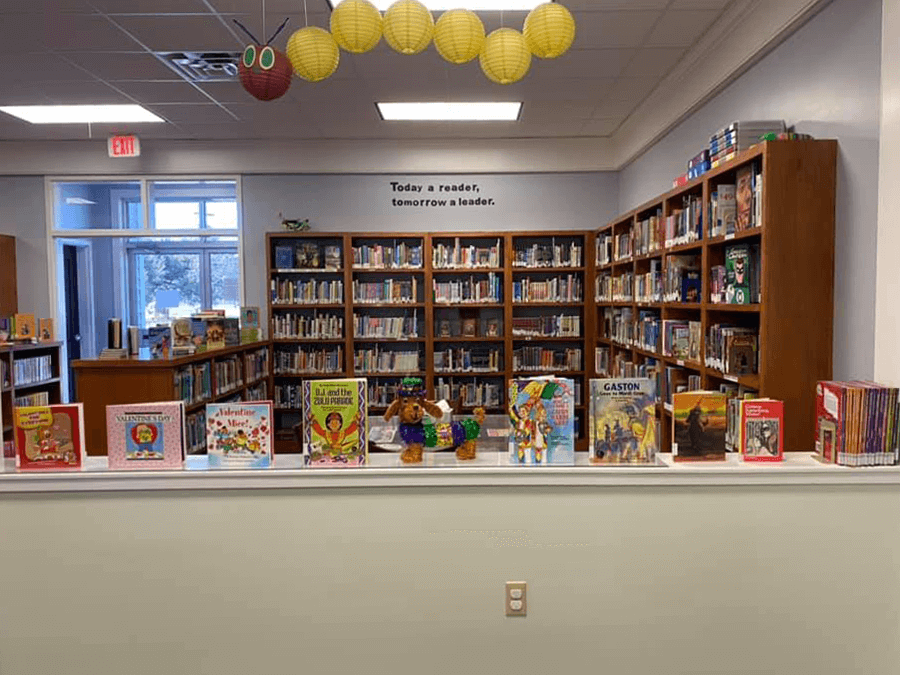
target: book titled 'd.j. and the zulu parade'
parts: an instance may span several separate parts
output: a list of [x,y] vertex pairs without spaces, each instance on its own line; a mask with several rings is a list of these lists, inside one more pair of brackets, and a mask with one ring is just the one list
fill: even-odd
[[303,410],[305,421],[303,428],[303,450],[305,463],[310,466],[345,467],[365,465],[368,457],[367,380],[363,378],[356,379],[310,380],[303,381]]

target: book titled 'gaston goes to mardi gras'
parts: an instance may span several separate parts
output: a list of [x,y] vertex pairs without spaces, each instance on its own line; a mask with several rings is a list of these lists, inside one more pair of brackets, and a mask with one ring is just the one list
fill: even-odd
[[640,464],[655,463],[658,446],[658,430],[655,413],[656,401],[656,381],[652,378],[612,378],[608,379],[591,379],[590,384],[589,436],[589,456],[592,464],[612,464],[627,463]]
[[303,381],[303,408],[305,421],[303,431],[303,450],[305,463],[310,466],[326,466],[335,467],[364,465],[367,461],[368,430],[367,426],[367,381],[363,378],[358,379],[308,380]]

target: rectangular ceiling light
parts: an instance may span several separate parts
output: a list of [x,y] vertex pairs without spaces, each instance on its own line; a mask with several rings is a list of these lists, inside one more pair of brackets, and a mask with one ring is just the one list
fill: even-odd
[[79,124],[164,122],[164,120],[148,110],[138,105],[126,104],[128,105],[44,105],[0,106],[0,111],[34,124]]
[[[529,11],[548,0],[468,0],[464,2],[457,0],[421,0],[429,10],[438,11],[453,9],[461,7],[474,11]],[[386,10],[396,0],[371,0],[380,11]],[[339,0],[329,0],[331,7],[339,4]]]
[[376,105],[383,119],[387,121],[516,121],[519,117],[523,102],[378,102]]

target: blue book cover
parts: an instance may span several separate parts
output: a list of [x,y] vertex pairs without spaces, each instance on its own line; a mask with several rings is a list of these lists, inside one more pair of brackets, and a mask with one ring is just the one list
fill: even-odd
[[294,268],[294,250],[292,245],[275,245],[275,267],[279,269],[290,269]]
[[575,432],[574,419],[574,381],[568,378],[541,377],[510,380],[509,399],[509,411],[512,427],[509,439],[510,463],[522,465],[574,465],[575,458],[574,449]]

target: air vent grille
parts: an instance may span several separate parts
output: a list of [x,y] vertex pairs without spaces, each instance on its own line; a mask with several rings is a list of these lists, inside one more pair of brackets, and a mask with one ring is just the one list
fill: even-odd
[[190,82],[202,82],[225,81],[237,79],[240,52],[195,52],[185,51],[183,52],[159,52],[155,54],[183,78]]

